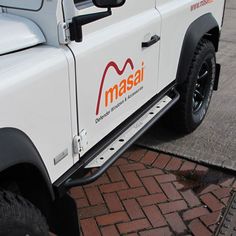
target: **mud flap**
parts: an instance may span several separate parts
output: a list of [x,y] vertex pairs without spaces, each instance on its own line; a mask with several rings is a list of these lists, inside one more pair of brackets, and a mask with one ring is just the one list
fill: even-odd
[[57,235],[58,236],[80,236],[80,227],[79,223],[78,212],[76,204],[74,200],[69,194],[65,194],[62,198],[56,200],[54,204],[54,208],[53,213],[54,217],[54,226],[55,226],[54,230]]
[[216,73],[214,85],[214,90],[217,91],[218,90],[219,80],[221,69],[221,65],[220,64],[216,64]]

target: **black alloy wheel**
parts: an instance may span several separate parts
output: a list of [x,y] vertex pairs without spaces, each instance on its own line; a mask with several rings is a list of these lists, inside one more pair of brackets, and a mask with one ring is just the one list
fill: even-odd
[[178,90],[180,94],[180,98],[178,102],[174,108],[167,115],[168,123],[180,133],[183,134],[188,134],[192,132],[201,124],[205,117],[207,113],[210,103],[214,88],[214,84],[216,75],[216,63],[215,48],[212,42],[206,39],[202,39],[199,43],[195,51],[188,74],[187,80],[182,84],[178,86]]

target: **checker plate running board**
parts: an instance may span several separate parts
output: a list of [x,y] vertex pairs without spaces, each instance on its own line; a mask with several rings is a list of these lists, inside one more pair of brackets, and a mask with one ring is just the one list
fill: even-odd
[[91,168],[96,168],[100,167],[106,163],[114,154],[116,151],[120,149],[135,135],[148,123],[166,107],[173,100],[168,96],[166,95],[157,103],[151,108],[137,121],[113,142],[102,152],[93,160],[87,165],[85,167],[86,169]]
[[[179,100],[180,96],[178,92],[175,89],[171,88],[164,92],[166,93],[160,99],[156,98],[152,101],[138,113],[128,121],[119,128],[115,137],[109,143],[105,144],[93,152],[88,154],[88,155],[85,159],[78,163],[79,167],[75,165],[68,175],[61,180],[54,184],[55,187],[58,194],[64,193],[73,187],[81,186],[89,184],[95,181],[104,174],[107,170],[123,153],[128,148],[142,135],[154,124]],[[86,175],[87,172],[90,172],[90,175]],[[82,173],[82,178],[79,173]],[[95,171],[89,171],[93,169]],[[64,182],[63,179],[67,179]]]

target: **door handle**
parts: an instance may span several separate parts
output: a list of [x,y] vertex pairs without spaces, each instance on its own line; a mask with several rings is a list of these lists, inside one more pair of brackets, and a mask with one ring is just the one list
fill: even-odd
[[160,37],[157,35],[153,35],[155,36],[152,36],[150,40],[146,42],[142,42],[142,48],[146,48],[151,46],[156,43],[160,40]]

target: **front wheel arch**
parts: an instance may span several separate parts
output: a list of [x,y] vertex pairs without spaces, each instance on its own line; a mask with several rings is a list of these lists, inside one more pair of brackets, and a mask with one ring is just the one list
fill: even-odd
[[46,218],[51,231],[59,235],[65,236],[70,235],[80,235],[78,222],[76,205],[73,199],[67,194],[58,199],[55,195],[51,181],[45,166],[36,148],[28,136],[23,132],[17,129],[11,128],[0,128],[0,188],[7,190],[20,195],[29,201],[39,209]]
[[53,210],[53,206],[54,198],[48,189],[48,187],[40,171],[36,167],[31,164],[22,163],[10,167],[0,173],[0,189],[3,189],[19,195],[31,202],[34,206],[38,208],[46,218],[50,228],[54,228]]
[[[22,165],[29,166],[35,169],[42,179],[43,183],[45,183],[50,194],[52,199],[54,199],[54,193],[51,181],[48,172],[44,163],[37,149],[29,137],[22,131],[18,129],[14,128],[1,128],[0,131],[0,173],[15,167]],[[1,177],[0,180],[1,182]]]
[[49,210],[53,204],[54,199],[55,201],[55,196],[52,184],[49,175],[40,155],[33,143],[30,139],[25,133],[18,129],[12,128],[1,128],[0,131],[0,188],[7,190],[20,195],[28,200],[34,204],[44,214],[50,224],[52,214]]

